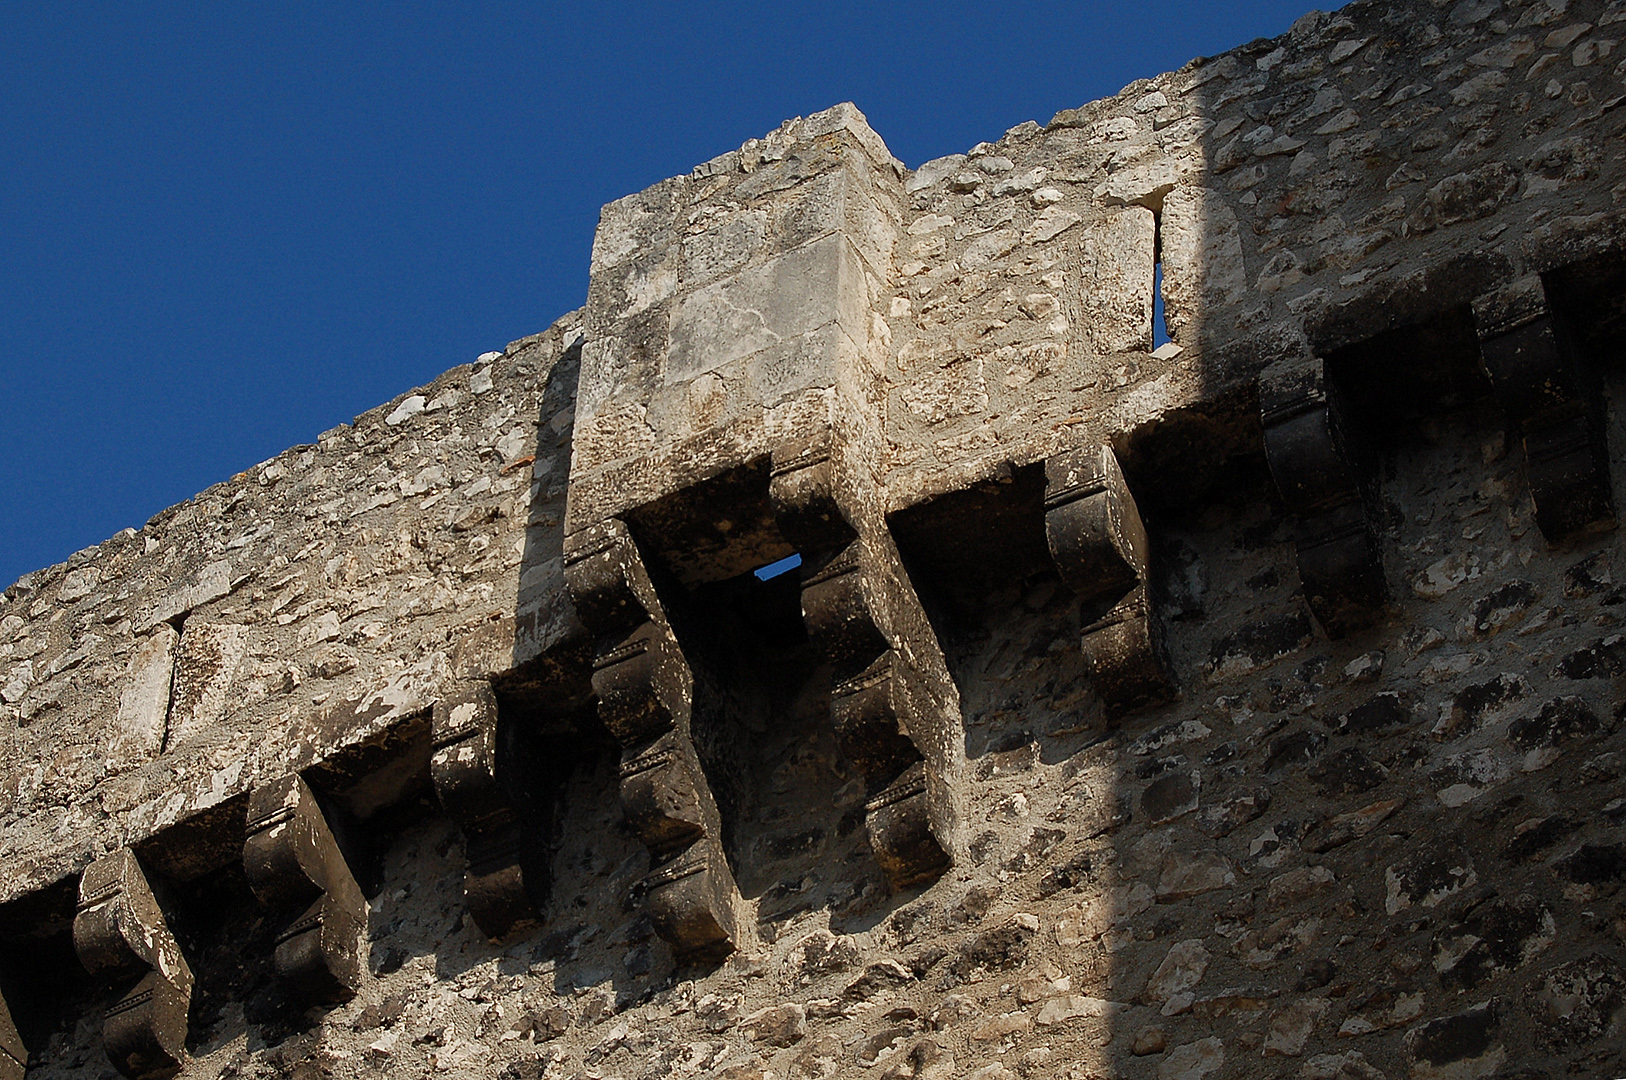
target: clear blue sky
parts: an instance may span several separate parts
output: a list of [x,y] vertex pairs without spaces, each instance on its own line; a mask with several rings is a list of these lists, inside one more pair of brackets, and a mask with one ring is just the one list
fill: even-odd
[[487,350],[542,328],[584,300],[589,245],[599,206],[767,132],[786,118],[852,99],[908,165],[964,149],[1020,123],[1115,92],[1128,82],[1287,28],[1307,7],[1285,0],[1230,3],[775,3],[431,4],[399,3],[250,4],[12,3],[0,9],[0,586],[58,560]]

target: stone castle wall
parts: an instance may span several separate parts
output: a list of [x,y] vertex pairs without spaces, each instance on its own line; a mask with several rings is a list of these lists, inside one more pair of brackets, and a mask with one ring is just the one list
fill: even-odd
[[[7,589],[0,603],[0,1078],[36,1076],[1089,1077],[1527,1078],[1626,1073],[1626,849],[1617,490],[1626,331],[1626,7],[1618,2],[1359,3],[909,171],[851,105],[816,114],[604,209],[585,308]],[[763,582],[752,571],[794,553],[802,565]],[[1153,349],[1158,281],[1171,342]]]

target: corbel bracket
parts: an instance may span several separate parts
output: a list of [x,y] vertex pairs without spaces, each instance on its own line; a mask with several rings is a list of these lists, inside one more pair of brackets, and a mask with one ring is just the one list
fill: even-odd
[[1382,615],[1387,596],[1379,538],[1369,506],[1372,496],[1372,473],[1338,395],[1318,357],[1279,360],[1260,374],[1258,386],[1267,462],[1282,500],[1298,519],[1296,542],[1299,572],[1308,606],[1331,638],[1339,638],[1373,623]]
[[866,829],[877,860],[894,888],[906,888],[935,878],[952,865],[957,814],[947,777],[960,722],[959,707],[936,639],[884,523],[871,526],[842,508],[828,442],[793,445],[774,455],[769,492],[781,530],[802,554],[802,608],[809,637],[835,668],[831,699],[832,722],[842,754],[858,769],[866,784]]
[[518,742],[520,733],[500,720],[496,698],[488,682],[469,684],[458,696],[436,702],[433,711],[431,775],[440,803],[464,834],[468,864],[464,884],[465,901],[475,922],[488,937],[496,940],[537,919],[537,899],[545,895],[547,881],[531,879],[546,872],[524,857],[531,827],[522,811],[527,761]]
[[600,718],[621,746],[620,795],[626,818],[651,854],[652,869],[641,886],[655,930],[685,959],[713,959],[730,953],[739,945],[739,892],[721,847],[721,817],[692,740],[690,727],[695,688],[694,675],[667,618],[636,544],[622,522],[611,518],[567,538],[564,575],[578,614],[596,640],[592,682]]
[[81,877],[73,934],[75,949],[86,970],[119,998],[106,1011],[103,1030],[104,1048],[111,1063],[130,1080],[160,1080],[177,1074],[184,1064],[188,1013],[194,979],[137,858],[127,847],[93,862]]
[[257,787],[250,796],[244,854],[245,870],[250,886],[261,903],[289,920],[276,939],[274,962],[278,975],[297,999],[308,1005],[334,1005],[351,999],[361,984],[360,936],[366,922],[367,904],[313,790],[297,773]]
[[1579,349],[1561,314],[1554,311],[1540,276],[1531,274],[1476,300],[1473,307],[1480,347],[1481,366],[1500,405],[1522,434],[1537,525],[1551,543],[1579,533],[1609,530],[1615,523],[1608,455],[1604,399],[1589,360]]
[[1147,532],[1113,449],[1102,444],[1068,451],[1046,460],[1045,518],[1047,543],[1062,580],[1083,601],[1081,645],[1096,691],[1110,717],[1172,700],[1178,691],[1164,647],[1162,622],[1153,607],[1149,575],[1150,554]]

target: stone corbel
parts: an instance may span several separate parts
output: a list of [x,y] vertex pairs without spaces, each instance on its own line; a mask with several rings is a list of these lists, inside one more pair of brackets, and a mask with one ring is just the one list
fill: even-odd
[[274,962],[278,975],[297,999],[308,1005],[334,1005],[351,999],[361,984],[360,934],[366,923],[367,904],[314,793],[302,777],[296,774],[256,787],[250,796],[243,859],[249,884],[260,902],[289,921],[276,938]]
[[769,491],[782,532],[802,552],[802,608],[809,637],[833,665],[832,720],[841,752],[859,771],[866,784],[866,827],[875,857],[895,889],[934,879],[952,864],[957,815],[946,774],[961,715],[939,648],[885,526],[863,530],[840,508],[832,459],[817,443],[792,447],[775,455]]
[[0,997],[0,1080],[23,1080],[27,1062],[27,1053],[4,1000]]
[[622,521],[610,519],[567,539],[565,578],[578,614],[596,640],[592,680],[600,717],[621,746],[620,793],[626,818],[651,854],[652,868],[642,887],[655,930],[685,958],[706,959],[724,956],[739,945],[739,893],[721,846],[721,817],[690,737],[695,677],[671,628],[636,545]]
[[125,847],[92,863],[81,877],[73,934],[75,949],[84,968],[118,998],[104,1014],[103,1045],[110,1063],[131,1080],[160,1080],[178,1073],[184,1063],[188,1013],[194,981],[192,972],[166,922],[165,916],[133,851]]
[[1154,610],[1149,575],[1148,535],[1113,450],[1104,444],[1065,452],[1046,460],[1045,516],[1047,544],[1062,580],[1083,602],[1081,645],[1096,691],[1110,717],[1172,700],[1177,691],[1164,646],[1162,621]]
[[1540,275],[1531,274],[1476,300],[1473,306],[1480,347],[1481,365],[1503,410],[1521,431],[1537,525],[1551,543],[1575,534],[1605,530],[1615,526],[1603,396],[1588,359],[1580,352],[1561,315],[1552,309]]
[[523,775],[525,763],[516,741],[519,733],[499,723],[497,701],[487,681],[469,684],[458,696],[436,702],[433,712],[431,775],[440,803],[464,834],[468,864],[464,882],[465,901],[475,922],[487,936],[495,940],[537,919],[536,900],[545,894],[546,882],[528,878],[542,871],[523,857],[530,829],[520,807],[525,793],[515,790],[530,778]]
[[1258,385],[1266,458],[1276,486],[1287,508],[1297,516],[1297,562],[1307,604],[1330,638],[1339,638],[1374,623],[1382,614],[1387,597],[1379,537],[1369,506],[1374,481],[1353,429],[1319,357],[1280,360],[1260,374]]

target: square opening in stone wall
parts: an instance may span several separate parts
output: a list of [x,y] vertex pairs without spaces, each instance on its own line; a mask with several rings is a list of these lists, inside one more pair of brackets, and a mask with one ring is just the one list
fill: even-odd
[[1576,342],[1593,364],[1617,368],[1626,364],[1626,252],[1611,252],[1566,265],[1542,275],[1554,306],[1565,316],[1576,338]]
[[1478,342],[1471,308],[1464,306],[1444,310],[1427,321],[1400,327],[1333,351],[1324,357],[1327,379],[1338,387],[1350,412],[1362,426],[1372,430],[1394,428],[1427,416],[1447,412],[1487,395],[1490,388],[1480,369]]

